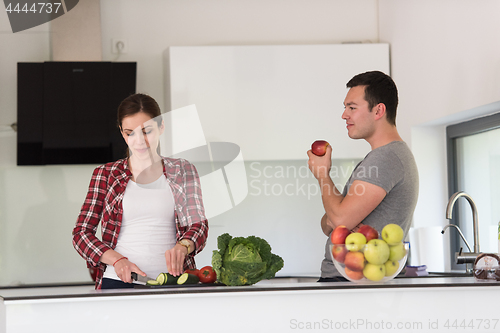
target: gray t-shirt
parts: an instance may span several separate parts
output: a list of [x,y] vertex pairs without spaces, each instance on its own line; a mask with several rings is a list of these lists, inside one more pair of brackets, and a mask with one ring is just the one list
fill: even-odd
[[[386,196],[382,201],[362,222],[373,227],[380,232],[385,225],[391,223],[401,225],[406,235],[411,223],[418,196],[419,182],[417,167],[412,152],[404,141],[394,141],[388,144],[375,149],[368,153],[365,157],[356,167],[344,188],[344,197],[355,180],[361,180],[381,187],[387,192]],[[325,258],[322,262],[321,269],[321,277],[326,278],[340,276],[333,263],[330,248],[331,242],[328,236],[325,248]]]

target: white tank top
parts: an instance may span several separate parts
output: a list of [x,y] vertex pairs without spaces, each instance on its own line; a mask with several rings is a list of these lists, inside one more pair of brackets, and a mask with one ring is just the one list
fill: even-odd
[[[131,180],[127,184],[122,203],[123,213],[121,226],[115,251],[126,257],[135,264],[151,278],[156,278],[159,273],[167,272],[164,252],[176,245],[176,234],[174,200],[172,192],[165,176],[161,175],[157,180],[149,184],[138,184]],[[108,265],[103,277],[120,280],[116,274],[113,265]]]

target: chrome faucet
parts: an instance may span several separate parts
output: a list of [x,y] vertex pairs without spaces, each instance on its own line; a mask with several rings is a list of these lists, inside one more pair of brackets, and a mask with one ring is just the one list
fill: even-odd
[[[452,213],[455,202],[461,197],[466,198],[470,205],[472,210],[473,218],[473,224],[474,246],[474,252],[462,253],[462,248],[459,253],[456,253],[456,258],[457,264],[473,264],[476,258],[480,253],[479,241],[478,228],[478,218],[477,207],[474,201],[471,196],[464,192],[460,191],[455,193],[451,196],[447,205],[446,212],[446,218],[450,220],[452,219]],[[445,226],[442,232],[444,235],[444,231],[450,226],[456,227],[465,243],[471,252],[470,247],[462,233],[459,228],[455,225],[448,224],[450,225]]]
[[452,227],[456,228],[465,244],[469,250],[470,253],[472,251],[470,246],[466,239],[465,238],[460,228],[456,225],[452,224],[449,224],[445,226],[441,232],[443,234],[444,234],[446,229],[450,227]]
[[471,207],[473,216],[473,225],[474,247],[474,252],[479,254],[480,252],[479,246],[478,223],[478,218],[477,207],[474,201],[471,196],[464,192],[460,191],[453,194],[450,198],[447,206],[446,213],[446,218],[450,220],[452,219],[452,213],[454,205],[458,198],[463,197],[467,199]]

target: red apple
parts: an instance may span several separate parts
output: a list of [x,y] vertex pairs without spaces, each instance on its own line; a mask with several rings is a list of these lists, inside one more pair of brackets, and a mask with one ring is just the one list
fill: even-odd
[[359,280],[363,278],[364,276],[362,271],[355,271],[348,269],[350,268],[345,267],[344,272],[345,270],[345,273],[348,277],[349,278],[353,280]]
[[347,249],[345,245],[340,244],[338,245],[333,245],[332,249],[332,253],[333,257],[336,261],[340,263],[344,263],[346,255],[349,251]]
[[366,236],[367,242],[368,242],[372,239],[378,239],[379,235],[377,230],[372,227],[368,225],[362,225],[358,230],[357,232],[359,232]]
[[332,244],[345,244],[345,240],[346,238],[351,232],[346,226],[342,225],[340,225],[335,228],[331,234],[331,240]]
[[327,148],[329,145],[330,144],[326,141],[322,140],[317,140],[312,144],[311,149],[312,153],[318,156],[322,156],[326,154]]
[[363,253],[358,251],[354,252],[350,251],[346,255],[344,263],[347,268],[353,271],[359,272],[364,270],[365,265],[365,259]]

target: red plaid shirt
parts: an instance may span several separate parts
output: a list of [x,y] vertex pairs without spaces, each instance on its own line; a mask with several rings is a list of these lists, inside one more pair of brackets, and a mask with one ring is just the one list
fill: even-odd
[[[97,267],[96,289],[100,289],[103,275],[106,265],[99,261],[103,253],[108,250],[116,247],[121,225],[123,211],[122,202],[127,183],[133,175],[128,168],[128,159],[121,159],[98,167],[94,170],[87,195],[73,230],[73,244],[78,253],[87,261],[88,267]],[[185,258],[184,268],[195,268],[194,255],[198,253],[204,248],[208,233],[208,223],[205,217],[199,178],[195,167],[186,160],[180,159],[163,158],[163,171],[172,190],[175,203],[176,237],[177,241],[181,239],[188,239],[194,242],[195,250]],[[102,240],[98,239],[95,234],[99,223],[101,223]]]

